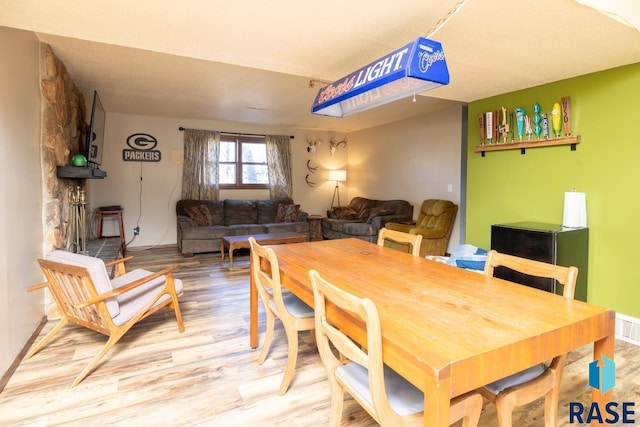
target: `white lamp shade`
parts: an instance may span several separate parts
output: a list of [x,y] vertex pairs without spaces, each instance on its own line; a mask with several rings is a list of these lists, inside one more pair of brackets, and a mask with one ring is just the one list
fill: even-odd
[[347,171],[345,170],[330,170],[328,175],[330,181],[339,181],[341,182],[346,181],[347,177]]

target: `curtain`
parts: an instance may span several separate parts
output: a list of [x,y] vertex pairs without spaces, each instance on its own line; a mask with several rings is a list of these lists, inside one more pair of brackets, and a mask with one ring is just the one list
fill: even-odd
[[290,140],[289,136],[273,135],[265,135],[266,144],[269,185],[270,198],[292,197],[292,183],[291,160]]
[[182,191],[182,199],[207,200],[218,200],[219,195],[218,174],[218,158],[220,137],[220,133],[215,131],[189,129],[185,129],[184,134],[184,157]]

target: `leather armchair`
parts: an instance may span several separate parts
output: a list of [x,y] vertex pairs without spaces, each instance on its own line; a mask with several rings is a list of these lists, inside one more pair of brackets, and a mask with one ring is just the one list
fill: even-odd
[[420,256],[433,255],[441,256],[445,254],[452,229],[458,210],[458,206],[451,201],[434,199],[428,199],[422,203],[419,214],[415,224],[408,224],[388,222],[385,227],[389,229],[412,234],[418,234],[423,236],[420,251]]

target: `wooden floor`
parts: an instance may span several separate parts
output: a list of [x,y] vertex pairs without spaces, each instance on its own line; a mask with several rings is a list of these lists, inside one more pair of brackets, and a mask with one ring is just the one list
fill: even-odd
[[[300,353],[295,377],[287,394],[281,397],[277,393],[287,355],[284,331],[278,326],[270,355],[262,366],[257,365],[258,350],[249,349],[248,324],[248,268],[229,271],[227,261],[221,262],[219,254],[206,254],[184,259],[174,246],[141,251],[130,250],[128,254],[136,257],[128,266],[157,270],[168,264],[179,263],[184,267],[175,275],[184,281],[185,292],[181,305],[186,331],[180,335],[171,311],[160,312],[134,327],[105,357],[95,370],[77,388],[70,388],[71,381],[106,341],[102,335],[74,326],[66,326],[54,341],[29,360],[23,361],[0,395],[0,425],[23,426],[151,426],[327,426],[329,411],[329,388],[322,365],[309,334],[300,334]],[[587,346],[570,354],[564,377],[559,412],[559,426],[569,426],[568,417],[568,401],[576,401],[590,405],[590,389],[587,384],[588,365],[592,360],[592,346]],[[617,382],[613,400],[635,402],[636,412],[640,412],[640,348],[617,341],[616,352]],[[543,404],[536,402],[515,412],[514,426],[543,426]],[[377,425],[350,397],[344,404],[343,426]],[[486,404],[480,426],[496,426],[493,407]],[[235,267],[248,266],[248,252],[238,251]],[[54,325],[50,321],[41,333],[41,337]],[[264,331],[262,308],[260,330]]]

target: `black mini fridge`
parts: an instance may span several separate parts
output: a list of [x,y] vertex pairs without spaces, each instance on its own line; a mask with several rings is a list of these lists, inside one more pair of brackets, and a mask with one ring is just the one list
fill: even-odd
[[[517,222],[513,223],[492,225],[491,234],[491,248],[503,253],[564,266],[575,266],[579,269],[575,293],[575,299],[587,302],[588,240],[588,228],[566,228],[561,225],[532,222]],[[562,294],[561,285],[558,285],[554,279],[548,279],[529,276],[503,267],[495,269],[494,276],[558,294]]]

